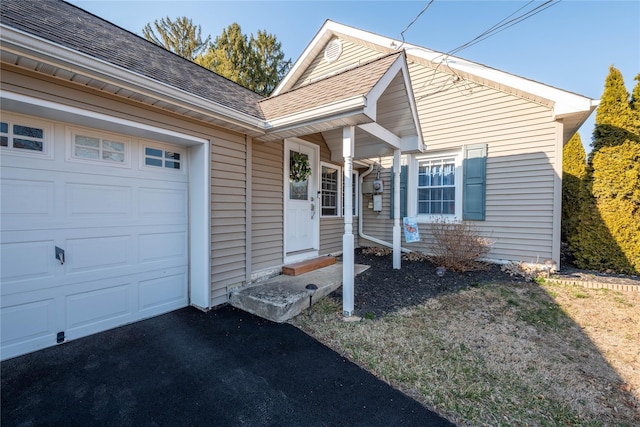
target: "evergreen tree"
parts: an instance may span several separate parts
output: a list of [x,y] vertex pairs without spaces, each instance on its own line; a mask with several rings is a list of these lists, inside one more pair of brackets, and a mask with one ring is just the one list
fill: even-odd
[[607,234],[600,232],[600,239],[607,238],[601,244],[600,248],[606,252],[606,263],[602,266],[620,273],[633,274],[640,272],[640,143],[628,140],[622,144],[610,147],[604,147],[593,156],[593,166],[592,193],[596,202],[596,207],[600,221]]
[[193,24],[191,20],[185,17],[180,17],[173,21],[168,17],[153,22],[153,28],[149,22],[143,29],[143,36],[148,40],[186,59],[193,61],[199,53],[208,46],[210,39],[209,35],[204,41],[201,38],[201,27]]
[[562,188],[562,221],[561,219],[562,240],[567,241],[568,236],[574,233],[577,225],[577,212],[576,207],[580,205],[584,196],[584,179],[586,175],[586,154],[579,133],[575,133],[563,148],[563,165]]
[[602,270],[613,270],[620,273],[637,274],[640,270],[640,117],[638,109],[638,101],[640,89],[637,83],[631,98],[625,88],[620,72],[611,66],[606,80],[604,93],[596,114],[596,126],[593,136],[593,148],[584,182],[584,191],[580,201],[578,223],[568,237],[570,249],[578,266],[582,268]]
[[247,75],[249,63],[250,50],[247,38],[242,32],[239,24],[233,23],[223,30],[221,35],[217,36],[211,44],[208,50],[198,57],[195,62],[206,68],[216,73],[242,85],[246,86],[248,80]]
[[610,65],[608,76],[606,78],[604,91],[600,103],[596,112],[595,125],[592,141],[592,155],[603,147],[608,146],[616,146],[626,141],[627,139],[638,140],[637,133],[634,138],[630,131],[633,126],[633,122],[632,111],[630,106],[629,95],[625,87],[623,78],[619,70]]
[[196,58],[195,62],[239,84],[265,96],[269,95],[289,69],[291,61],[284,59],[284,54],[281,49],[281,43],[277,41],[276,37],[263,31],[258,31],[257,37],[244,35],[239,24],[233,23],[223,30],[222,34],[216,37],[208,50]]
[[631,109],[637,114],[640,114],[640,73],[636,75],[635,80],[636,80],[636,84],[632,93],[632,96],[630,104]]
[[275,36],[264,31],[259,30],[255,39],[251,34],[249,45],[252,52],[248,83],[247,87],[267,97],[272,92],[288,70],[291,64],[291,60],[285,60],[285,56],[281,49],[281,43],[277,41]]
[[630,105],[631,110],[634,120],[632,126],[632,132],[635,132],[636,136],[640,134],[640,73],[635,76],[636,84],[633,90],[631,98]]

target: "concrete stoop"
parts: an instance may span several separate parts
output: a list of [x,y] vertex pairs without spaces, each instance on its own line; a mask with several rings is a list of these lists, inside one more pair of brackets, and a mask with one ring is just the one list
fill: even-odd
[[[337,263],[313,271],[295,276],[280,275],[257,284],[234,289],[230,295],[230,304],[235,307],[271,321],[282,323],[296,316],[309,307],[309,301],[310,291],[305,287],[309,284],[315,284],[318,289],[312,294],[312,303],[315,303],[342,285],[342,263]],[[356,276],[367,270],[370,266],[356,264],[354,270]]]

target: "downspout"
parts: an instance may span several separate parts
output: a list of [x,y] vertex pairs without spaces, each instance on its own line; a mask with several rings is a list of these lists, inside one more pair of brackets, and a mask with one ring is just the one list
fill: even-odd
[[[371,164],[368,170],[363,173],[359,176],[359,199],[360,213],[358,217],[358,233],[361,238],[368,240],[373,242],[393,249],[393,244],[376,238],[375,237],[364,234],[363,229],[363,209],[364,211],[363,201],[362,186],[364,178],[370,174],[373,170],[375,164]],[[402,252],[408,253],[412,252],[411,250],[401,247]]]

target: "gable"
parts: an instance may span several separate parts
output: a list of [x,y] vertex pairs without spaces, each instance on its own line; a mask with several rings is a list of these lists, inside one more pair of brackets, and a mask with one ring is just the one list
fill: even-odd
[[[439,71],[459,80],[455,83],[468,82],[490,88],[549,109],[552,119],[563,123],[563,142],[567,141],[597,107],[598,101],[492,68],[424,48],[330,21],[327,21],[276,89],[275,94],[307,84],[315,79],[351,66],[357,66],[357,55],[368,58],[396,51],[399,47],[406,52],[408,65],[414,70],[413,64],[420,64],[435,75]],[[324,63],[324,49],[328,42],[336,37],[342,42],[344,52],[338,60],[332,63]],[[414,89],[419,87],[412,73],[411,79]]]
[[[325,43],[299,79],[293,84],[292,88],[294,89],[335,74],[361,65],[386,54],[369,48],[342,36],[337,36],[332,38]],[[341,52],[336,60],[329,61],[325,58],[326,48],[337,41],[341,46]]]

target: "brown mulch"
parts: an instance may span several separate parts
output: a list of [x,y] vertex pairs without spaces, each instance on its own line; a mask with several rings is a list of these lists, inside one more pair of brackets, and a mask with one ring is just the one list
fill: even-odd
[[[475,271],[463,272],[446,271],[441,278],[436,273],[436,266],[428,260],[418,257],[411,260],[403,259],[400,270],[393,269],[392,255],[389,250],[377,248],[362,248],[355,251],[355,263],[371,266],[370,268],[355,278],[354,285],[355,298],[358,302],[354,315],[361,317],[377,318],[405,307],[416,305],[443,293],[453,293],[470,287],[479,286],[486,283],[495,283],[516,284],[526,282],[530,279],[503,271],[501,266],[493,264]],[[571,284],[584,284],[588,287],[610,287],[617,289],[616,285],[622,284],[640,288],[640,276],[625,276],[581,270],[569,265],[562,267],[561,271],[553,275],[548,279]],[[342,301],[342,287],[329,296],[338,301]]]
[[[499,265],[490,265],[481,270],[461,273],[450,271],[446,271],[443,277],[437,277],[435,265],[425,260],[402,261],[400,270],[394,269],[392,256],[385,250],[366,249],[355,249],[355,263],[371,266],[370,268],[355,278],[354,285],[355,298],[358,302],[354,315],[361,317],[380,317],[387,313],[394,312],[402,308],[419,304],[442,293],[452,293],[473,286],[478,286],[484,283],[516,283],[524,281],[522,277],[512,276],[502,271]],[[342,301],[342,287],[331,294],[332,298]]]

